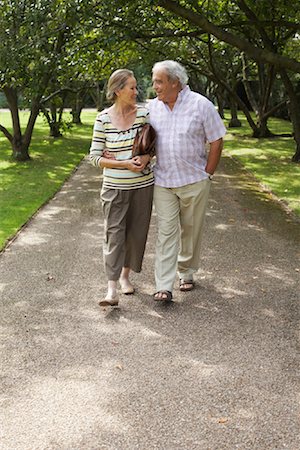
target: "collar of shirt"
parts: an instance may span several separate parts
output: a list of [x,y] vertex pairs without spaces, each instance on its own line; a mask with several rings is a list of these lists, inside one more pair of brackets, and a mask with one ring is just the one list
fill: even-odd
[[[190,89],[188,85],[187,85],[180,91],[179,92],[176,101],[172,110],[170,108],[165,102],[164,105],[166,109],[167,107],[168,111],[173,111],[179,106],[186,96],[190,91]],[[161,102],[161,100],[159,100],[157,101]]]

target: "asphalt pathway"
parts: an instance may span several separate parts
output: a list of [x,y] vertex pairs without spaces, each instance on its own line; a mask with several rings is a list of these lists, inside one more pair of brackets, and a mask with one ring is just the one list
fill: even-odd
[[237,450],[300,450],[299,403],[299,360],[300,224],[257,188],[247,174],[240,172],[231,160],[224,158],[214,182],[208,210],[203,246],[202,266],[196,277],[196,290],[180,294],[177,285],[173,303],[164,306],[153,301],[154,283],[153,267],[156,228],[154,210],[142,273],[132,276],[138,290],[135,296],[121,296],[119,308],[100,309],[98,302],[105,292],[105,280],[101,250],[103,229],[99,197],[101,178],[99,171],[84,161],[58,194],[28,223],[0,256],[0,331],[1,335],[0,450],[180,450]]

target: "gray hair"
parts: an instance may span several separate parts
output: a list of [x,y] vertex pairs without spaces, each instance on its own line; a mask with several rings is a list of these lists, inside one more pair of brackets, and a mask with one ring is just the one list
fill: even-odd
[[108,101],[113,102],[116,100],[116,92],[124,88],[124,87],[126,83],[129,78],[134,77],[134,73],[130,70],[126,69],[118,69],[112,73],[108,81],[106,96]]
[[175,61],[171,60],[164,60],[166,61],[161,61],[154,64],[152,71],[157,70],[162,70],[166,71],[168,75],[171,80],[179,80],[180,84],[183,89],[187,84],[188,80],[188,76],[185,67],[183,66],[179,63]]

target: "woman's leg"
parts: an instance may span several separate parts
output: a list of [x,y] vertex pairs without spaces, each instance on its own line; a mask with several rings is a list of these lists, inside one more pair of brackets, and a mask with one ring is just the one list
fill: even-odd
[[101,193],[101,197],[104,216],[104,241],[103,250],[105,271],[107,276],[108,282],[107,293],[104,299],[99,302],[101,306],[118,303],[117,286],[117,280],[119,279],[125,259],[126,216],[129,204],[128,195],[127,191],[124,191],[104,188]]
[[133,294],[135,289],[134,288],[129,279],[130,272],[130,268],[128,267],[123,267],[119,280],[121,287],[122,293],[125,294]]
[[130,191],[130,202],[126,219],[125,257],[124,266],[126,268],[137,272],[141,271],[147,238],[151,218],[153,194],[153,186],[141,188]]

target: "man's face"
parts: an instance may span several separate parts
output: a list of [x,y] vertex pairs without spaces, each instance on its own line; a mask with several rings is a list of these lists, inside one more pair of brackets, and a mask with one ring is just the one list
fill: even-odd
[[164,70],[154,70],[153,73],[152,80],[153,88],[157,94],[157,98],[165,103],[171,103],[176,101],[178,94],[180,90],[180,85],[179,81],[175,81],[170,79],[166,71]]

